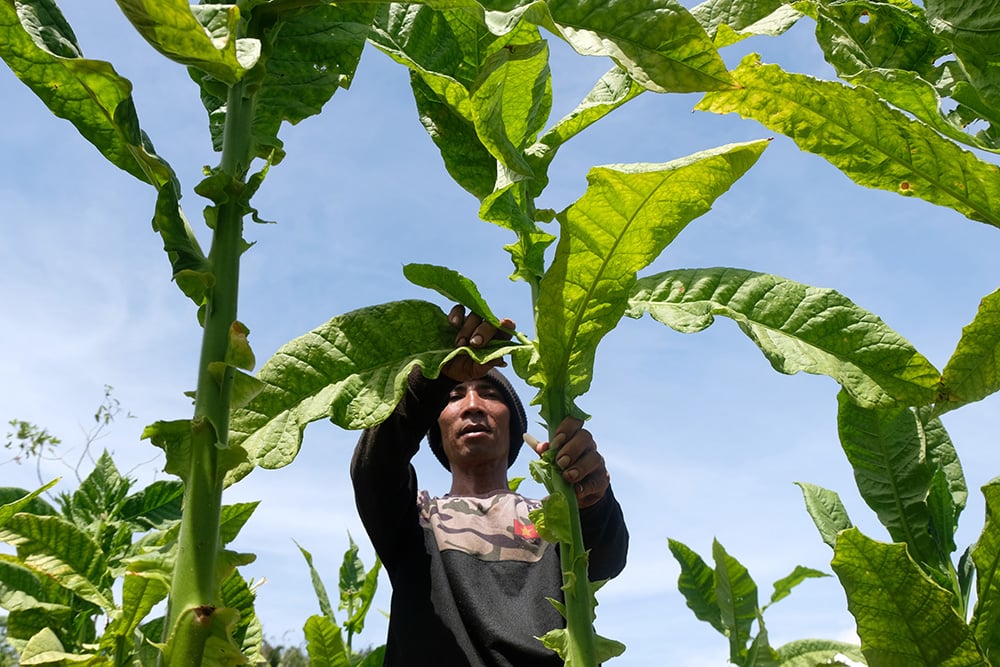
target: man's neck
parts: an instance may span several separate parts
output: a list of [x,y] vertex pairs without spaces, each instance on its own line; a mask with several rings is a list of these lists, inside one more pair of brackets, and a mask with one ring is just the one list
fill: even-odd
[[490,470],[453,470],[450,495],[485,495],[500,490],[505,490],[509,488],[506,476],[506,471]]

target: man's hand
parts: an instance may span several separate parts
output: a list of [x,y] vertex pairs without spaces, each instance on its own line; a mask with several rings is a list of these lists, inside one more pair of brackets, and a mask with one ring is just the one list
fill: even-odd
[[[475,313],[466,314],[464,307],[456,304],[448,314],[449,323],[457,330],[455,341],[456,348],[465,346],[476,349],[484,347],[492,340],[510,340],[517,326],[512,320],[505,318],[500,321],[501,329],[494,326]],[[442,373],[455,381],[464,382],[483,377],[490,368],[507,366],[503,359],[497,359],[485,364],[476,363],[469,355],[462,354],[449,361],[442,369]]]
[[541,441],[535,448],[540,455],[551,447],[557,448],[556,463],[562,471],[563,479],[574,487],[579,507],[584,508],[595,504],[603,498],[610,485],[610,477],[603,457],[597,450],[597,446],[591,433],[584,428],[581,420],[567,416],[558,427],[551,443]]

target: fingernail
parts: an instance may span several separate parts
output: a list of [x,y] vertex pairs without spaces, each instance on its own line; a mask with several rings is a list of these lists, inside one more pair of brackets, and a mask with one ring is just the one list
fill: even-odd
[[482,345],[483,339],[481,335],[477,334],[471,338],[470,343],[471,345],[476,346]]
[[456,339],[455,344],[458,347],[463,347],[467,345],[468,343],[467,339],[464,338],[464,337],[460,337]]
[[573,469],[565,471],[564,476],[568,482],[573,483],[578,479],[579,475],[578,471]]
[[565,435],[562,433],[558,433],[552,440],[552,446],[558,449],[564,443],[565,439]]
[[557,458],[556,463],[561,468],[566,468],[570,464],[570,460],[567,456],[564,456]]

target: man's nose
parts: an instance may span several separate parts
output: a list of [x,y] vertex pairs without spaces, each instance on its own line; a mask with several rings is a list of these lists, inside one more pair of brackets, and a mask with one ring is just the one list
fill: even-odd
[[462,411],[464,412],[468,411],[483,412],[483,398],[474,390],[469,390],[463,398],[462,405]]

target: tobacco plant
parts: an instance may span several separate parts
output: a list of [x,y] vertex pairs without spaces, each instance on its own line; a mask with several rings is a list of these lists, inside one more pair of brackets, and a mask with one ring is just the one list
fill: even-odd
[[[560,212],[536,209],[534,202],[545,187],[547,171],[560,145],[643,91],[635,81],[643,76],[640,58],[613,68],[571,114],[544,131],[549,91],[546,48],[535,25],[496,15],[488,17],[504,30],[471,29],[466,14],[395,5],[377,18],[371,41],[409,67],[420,118],[439,148],[451,176],[480,200],[480,217],[511,230],[515,240],[506,247],[514,264],[513,277],[529,284],[537,338],[520,333],[514,343],[493,349],[486,358],[512,353],[515,371],[536,389],[543,419],[552,428],[566,414],[583,415],[574,401],[588,390],[597,344],[626,314],[639,318],[646,312],[677,330],[694,333],[710,325],[716,315],[731,317],[758,344],[778,371],[826,373],[840,380],[860,404],[873,407],[932,398],[938,374],[927,360],[877,318],[833,291],[813,288],[777,276],[726,268],[669,271],[639,279],[637,274],[758,159],[766,141],[720,147],[668,163],[598,167],[590,171],[588,192]],[[431,377],[454,353],[445,316],[437,307],[413,301],[392,303],[338,317],[280,351],[258,376],[268,386],[236,420],[252,460],[268,467],[287,464],[299,448],[305,423],[327,416],[347,428],[360,428],[383,419],[402,392],[408,371],[417,363]],[[532,469],[551,492],[539,521],[543,533],[559,543],[567,579],[566,631],[556,630],[544,639],[571,665],[590,665],[623,649],[618,643],[593,637],[593,590],[586,580],[586,559],[579,538],[573,499],[544,460]],[[407,277],[498,322],[487,302],[468,278],[442,267],[412,264],[404,269]],[[364,345],[379,321],[415,335],[399,337],[396,364],[376,367],[364,355]],[[693,53],[705,68],[717,68],[719,60],[706,57],[703,36],[672,59],[690,81]],[[694,20],[681,8],[672,9],[676,31],[701,35]],[[433,59],[443,52],[462,54],[462,67],[445,70]],[[560,224],[558,243],[546,267],[546,249],[556,238],[543,227],[554,219]],[[688,85],[665,76],[657,85],[666,90]],[[723,71],[713,69],[712,86],[726,87]],[[394,26],[409,26],[413,31],[391,40]],[[481,90],[485,87],[509,103],[499,106]],[[424,49],[421,34],[433,34],[435,49]],[[300,381],[302,363],[313,369],[308,384]],[[392,387],[392,399],[386,402],[374,389]],[[330,362],[330,348],[337,349],[336,364]],[[546,13],[539,23],[552,30]]]
[[[669,540],[669,548],[681,568],[678,586],[689,607],[698,619],[708,623],[728,640],[730,663],[742,667],[805,667],[809,665],[829,665],[833,667],[847,667],[854,661],[862,659],[859,647],[844,642],[818,639],[802,639],[789,642],[775,649],[771,646],[763,615],[768,608],[791,594],[792,590],[807,579],[830,576],[812,568],[796,566],[790,574],[774,583],[770,601],[761,608],[757,585],[744,565],[728,553],[717,540],[713,542],[712,551],[715,568],[710,567],[699,555],[681,542]],[[757,633],[752,632],[756,623]]]
[[[987,3],[973,4],[951,0],[929,0],[920,5],[904,0],[759,4],[709,0],[694,10],[720,46],[753,34],[778,34],[805,15],[816,21],[816,41],[839,77],[850,85],[794,74],[749,55],[733,73],[741,87],[706,95],[697,108],[718,113],[740,113],[792,138],[802,149],[824,157],[859,184],[925,200],[952,209],[970,219],[1000,227],[1000,167],[961,146],[987,153],[1000,153],[1000,50],[1000,15]],[[980,539],[954,562],[955,530],[969,494],[957,453],[940,418],[950,411],[995,393],[1000,387],[996,351],[1000,336],[997,320],[998,293],[985,296],[936,382],[934,393],[923,400],[907,399],[892,407],[862,406],[844,391],[838,401],[838,428],[843,449],[853,468],[859,492],[888,531],[892,544],[875,541],[854,528],[836,492],[800,483],[810,513],[825,542],[834,549],[833,567],[844,588],[869,665],[995,664],[998,649],[997,584],[998,541],[996,479],[983,486],[987,516]]]
[[337,625],[333,607],[323,581],[314,566],[311,553],[299,545],[300,550],[308,565],[314,589],[321,613],[309,617],[304,626],[308,654],[313,664],[322,664],[367,667],[375,667],[383,663],[385,649],[384,645],[362,652],[355,652],[352,639],[363,631],[365,621],[375,595],[381,563],[377,558],[373,566],[367,571],[358,555],[358,547],[349,535],[349,548],[345,552],[339,574],[339,610],[346,610],[347,617],[342,627]]
[[[730,74],[716,47],[743,32],[778,32],[800,16],[797,9],[771,3],[710,3],[691,13],[672,0],[632,3],[539,1],[501,6],[471,1],[422,5],[275,0],[191,5],[173,0],[119,0],[119,6],[153,48],[189,70],[201,94],[220,161],[194,190],[209,201],[203,216],[213,239],[205,254],[179,205],[180,183],[141,128],[128,83],[107,63],[84,58],[71,29],[51,0],[0,1],[0,56],[55,114],[70,120],[110,161],[156,189],[153,223],[170,261],[172,279],[197,308],[203,339],[193,418],[150,425],[145,436],[166,451],[167,469],[184,483],[184,507],[176,550],[142,572],[171,581],[161,649],[164,663],[188,666],[241,664],[245,659],[238,633],[247,616],[223,594],[223,581],[253,557],[224,550],[222,491],[256,467],[277,467],[292,462],[307,424],[324,417],[345,428],[366,428],[385,418],[401,395],[407,373],[416,364],[432,377],[456,351],[444,312],[426,301],[395,302],[347,313],[281,348],[256,374],[245,327],[236,316],[244,218],[260,219],[250,200],[285,155],[278,131],[319,112],[336,90],[350,83],[366,40],[409,68],[418,111],[454,180],[480,200],[479,217],[510,230],[513,277],[528,284],[536,332],[484,352],[481,361],[512,353],[515,371],[537,390],[542,417],[551,429],[567,414],[583,415],[575,401],[589,389],[597,344],[625,316],[649,314],[681,332],[701,331],[718,315],[734,318],[780,372],[826,372],[840,381],[853,401],[870,410],[933,402],[940,374],[900,336],[841,295],[766,274],[723,268],[679,270],[637,277],[691,221],[704,213],[761,155],[765,140],[724,146],[666,163],[594,167],[584,196],[557,212],[535,207],[560,146],[646,90],[660,92],[710,91],[700,106],[720,111],[735,103],[762,109],[776,82],[752,79],[774,71],[748,63]],[[566,630],[554,630],[544,640],[571,665],[589,667],[624,650],[620,644],[593,636],[594,599],[580,539],[574,497],[545,463],[533,467],[552,494],[539,521],[560,547],[566,579]],[[552,100],[547,48],[540,29],[565,40],[580,54],[609,57],[614,65],[572,114],[546,128]],[[440,267],[409,266],[408,277],[497,320],[469,280]],[[894,188],[930,198],[924,181],[887,172]],[[785,129],[809,128],[816,137],[830,119],[806,113]],[[783,91],[810,100],[814,82],[792,77]],[[964,197],[976,217],[993,190],[985,187]],[[141,617],[147,610],[126,598],[121,613]],[[94,664],[122,664],[102,652]],[[407,333],[387,342],[381,333],[390,330]],[[546,229],[555,219],[559,235]]]

